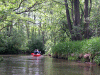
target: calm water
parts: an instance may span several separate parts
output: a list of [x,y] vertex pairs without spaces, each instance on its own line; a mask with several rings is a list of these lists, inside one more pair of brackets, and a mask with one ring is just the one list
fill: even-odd
[[0,62],[0,75],[100,75],[100,67],[96,65],[89,64],[83,63],[79,63],[65,60],[61,59],[56,59],[48,57],[41,56],[39,57],[34,57],[30,55],[25,56],[21,55],[10,55],[6,56],[3,56],[4,60],[5,61]]

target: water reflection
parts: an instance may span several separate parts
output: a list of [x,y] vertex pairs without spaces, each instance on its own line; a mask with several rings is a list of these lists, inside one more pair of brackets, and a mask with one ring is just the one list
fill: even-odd
[[74,62],[61,59],[54,59],[49,57],[39,56],[41,57],[25,56],[21,56],[18,55],[14,56],[4,56],[3,55],[4,61],[0,63],[0,75],[99,75],[100,73],[100,67],[97,66],[93,64],[81,63]]
[[43,64],[44,60],[43,62],[43,56],[39,57],[32,57],[33,63],[31,66],[32,68],[32,72],[33,70],[32,74],[37,75],[43,75],[44,63]]

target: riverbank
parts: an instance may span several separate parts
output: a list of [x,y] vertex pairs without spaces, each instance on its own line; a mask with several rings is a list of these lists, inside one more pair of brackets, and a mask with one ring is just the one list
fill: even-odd
[[69,57],[69,59],[64,57],[55,57],[49,54],[47,55],[43,55],[46,56],[50,56],[48,57],[58,59],[62,61],[62,59],[66,60],[68,62],[72,62],[70,61],[75,62],[78,64],[79,62],[79,64],[83,64],[95,66],[97,65],[100,66],[100,65],[95,62],[84,61],[83,59],[80,60],[75,57]]
[[80,41],[71,41],[61,42],[52,47],[50,51],[49,52],[48,51],[46,55],[50,55],[54,58],[64,59],[78,61],[82,62],[86,62],[95,63],[99,65],[100,63],[100,37],[95,37],[97,38],[93,38]]

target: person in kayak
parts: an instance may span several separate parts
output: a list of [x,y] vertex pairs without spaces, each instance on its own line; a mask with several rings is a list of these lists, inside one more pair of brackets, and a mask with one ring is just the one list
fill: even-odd
[[40,54],[40,53],[39,49],[35,49],[34,52],[34,54]]
[[34,52],[34,54],[37,54],[37,49],[35,49]]
[[40,54],[40,52],[37,48],[37,54]]

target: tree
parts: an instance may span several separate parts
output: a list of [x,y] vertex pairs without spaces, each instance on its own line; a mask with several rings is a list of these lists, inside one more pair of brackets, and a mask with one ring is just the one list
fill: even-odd
[[[84,10],[84,21],[85,19],[84,30],[84,35],[83,33],[82,35],[83,31],[81,30],[82,28],[81,24],[82,26],[81,22],[82,24],[81,20],[83,15],[82,14],[83,14],[83,10],[81,9],[80,11],[80,5],[81,7],[80,2],[79,0],[70,0],[72,7],[71,5],[72,9],[71,7],[72,11],[71,9],[72,15],[71,14],[72,18],[72,21],[70,17],[69,10],[68,1],[66,0],[64,0],[66,9],[66,13],[68,25],[71,36],[71,39],[74,40],[82,40],[83,35],[85,39],[86,38],[89,38],[90,37],[89,34],[89,28],[88,30],[89,26],[89,23],[88,18],[90,14],[91,9],[91,5],[92,1],[90,0],[90,10],[88,7],[88,2],[89,4],[88,0],[85,0],[85,2],[84,7],[85,5]],[[73,13],[73,9],[74,7],[74,11]],[[81,14],[82,16],[79,15]],[[89,13],[88,11],[89,9]]]
[[89,6],[89,0],[85,0],[84,7],[84,22],[85,20],[84,29],[84,38],[85,38],[89,39],[91,36],[91,32],[89,28],[89,19],[91,8],[92,4],[92,0],[90,0],[90,9]]

